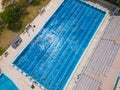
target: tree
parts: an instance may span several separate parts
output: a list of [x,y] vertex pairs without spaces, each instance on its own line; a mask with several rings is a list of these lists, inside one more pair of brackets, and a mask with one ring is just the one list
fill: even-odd
[[2,6],[4,6],[5,7],[10,5],[16,1],[14,0],[2,0]]
[[17,21],[19,18],[19,14],[16,13],[15,10],[9,7],[5,8],[5,9],[0,15],[1,18],[4,23],[9,24],[17,22]]
[[120,0],[119,0],[118,5],[120,8]]
[[25,4],[29,1],[27,0],[18,0],[18,1],[13,3],[12,6],[12,8],[13,6],[15,10],[19,12],[20,10],[21,12],[21,9],[25,7]]

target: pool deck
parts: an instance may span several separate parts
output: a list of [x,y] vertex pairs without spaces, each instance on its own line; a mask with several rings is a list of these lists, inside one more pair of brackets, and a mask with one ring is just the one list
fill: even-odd
[[[29,85],[31,81],[30,80],[29,78],[28,78],[19,71],[14,68],[11,63],[12,63],[12,62],[15,58],[28,43],[29,42],[30,42],[33,37],[37,34],[42,26],[42,25],[46,24],[45,23],[55,11],[63,1],[61,0],[51,0],[47,6],[45,6],[45,12],[40,15],[39,13],[38,16],[33,20],[34,21],[29,24],[37,26],[34,28],[30,28],[28,31],[28,34],[27,32],[23,33],[22,32],[20,36],[23,40],[21,44],[20,45],[20,46],[15,49],[14,50],[11,46],[5,51],[9,53],[10,54],[6,57],[4,57],[4,54],[0,60],[0,68],[2,71],[3,72],[10,77],[13,81],[18,87],[21,90],[32,90],[32,89]],[[42,88],[40,89],[41,88],[36,85],[35,86],[35,90],[42,90]]]
[[[10,54],[6,57],[5,58],[3,54],[1,61],[0,59],[0,67],[3,72],[9,76],[18,87],[21,90],[32,90],[29,85],[30,81],[31,82],[29,78],[28,78],[19,71],[14,68],[11,64],[12,62],[15,58],[28,43],[29,42],[30,42],[33,37],[39,32],[40,28],[41,27],[42,27],[49,18],[59,6],[62,2],[64,0],[51,0],[49,4],[45,7],[45,11],[41,16],[40,14],[33,20],[34,21],[29,24],[37,26],[34,28],[30,28],[28,31],[28,34],[27,32],[23,33],[22,32],[20,36],[23,40],[22,43],[20,45],[17,49],[14,49],[10,46],[7,50],[7,52]],[[110,16],[109,14],[108,14],[105,19],[103,23],[96,34],[89,47],[88,48],[87,52],[86,52],[84,57],[82,58],[81,62],[74,73],[70,80],[70,83],[69,81],[67,88],[66,86],[66,90],[72,90],[74,85],[75,85],[75,81],[77,80],[77,75],[81,73],[84,69],[87,62],[87,58],[88,59],[91,54],[92,56],[92,52],[94,52],[95,48],[101,37],[105,29],[104,29],[105,27],[108,23]],[[109,88],[109,85],[114,84],[112,83],[108,84],[109,78],[111,78],[111,76],[107,76],[109,77],[104,79],[107,79],[103,81],[107,81],[102,83],[107,83],[103,86],[101,87],[105,89],[101,89],[103,90],[112,90],[107,88]],[[89,2],[87,3],[91,3],[91,4],[100,8],[109,12],[107,9],[96,3]],[[115,68],[117,62],[118,64],[120,63],[118,59],[118,57],[117,56],[116,58],[114,62],[112,67]],[[36,85],[35,84],[35,89],[33,90],[42,90],[42,87],[41,89]],[[95,77],[86,72],[85,74],[86,74],[90,76],[95,78]],[[116,71],[115,70],[117,69],[111,69],[110,73],[112,73],[113,75],[112,71],[113,72],[112,70]],[[120,53],[120,49],[118,54],[119,57]],[[108,74],[110,75],[112,74]],[[115,76],[114,77],[115,79]]]

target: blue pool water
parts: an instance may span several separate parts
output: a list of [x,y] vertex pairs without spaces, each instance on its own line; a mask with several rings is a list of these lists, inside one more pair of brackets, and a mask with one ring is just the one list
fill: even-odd
[[6,75],[2,74],[0,74],[0,90],[18,90],[18,89],[15,85]]
[[101,22],[105,16],[106,13],[83,2],[78,0],[65,0],[57,10],[43,27],[37,35],[30,43],[15,60],[15,61],[12,63],[18,67],[28,75],[30,76],[46,88],[50,90],[62,90],[67,82],[75,67],[79,61],[82,55],[96,31]]

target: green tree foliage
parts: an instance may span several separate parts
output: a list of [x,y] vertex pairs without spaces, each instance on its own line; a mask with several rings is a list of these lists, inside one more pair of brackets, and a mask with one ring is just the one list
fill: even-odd
[[23,7],[24,7],[25,3],[29,1],[30,0],[2,0],[2,5],[5,7],[11,7],[18,11]]
[[11,30],[15,32],[19,31],[22,27],[22,22],[19,21],[8,25],[8,28]]
[[120,0],[119,1],[118,5],[120,8]]
[[19,16],[15,11],[14,9],[8,7],[6,8],[5,9],[0,15],[1,18],[4,23],[9,24],[14,23],[18,20]]
[[15,10],[20,11],[25,5],[28,0],[19,0],[18,2],[14,2],[12,6],[13,6]]
[[[3,23],[0,19],[0,29],[3,27],[4,27],[4,21]],[[1,31],[2,30],[0,30],[0,31]]]
[[[8,5],[8,1],[8,0],[2,0],[2,5],[4,6]],[[9,0],[9,2],[11,2],[11,0]]]

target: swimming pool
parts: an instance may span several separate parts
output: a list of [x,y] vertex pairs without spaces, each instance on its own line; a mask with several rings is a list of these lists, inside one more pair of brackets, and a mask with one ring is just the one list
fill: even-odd
[[0,74],[0,90],[19,90],[13,82],[4,74]]
[[87,48],[90,41],[93,36],[97,30],[102,21],[105,16],[106,13],[103,11],[93,7],[81,1],[77,0],[65,0],[57,10],[48,21],[42,28],[37,35],[29,44],[19,55],[14,61],[13,64],[19,68],[24,72],[46,88],[50,90],[62,90],[70,77],[75,67],[79,61],[86,48]]

